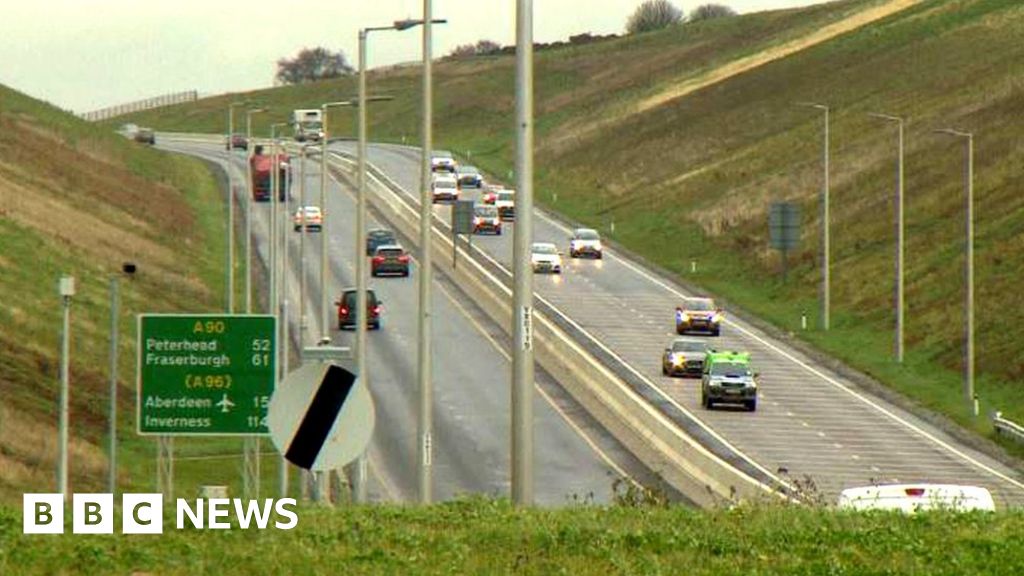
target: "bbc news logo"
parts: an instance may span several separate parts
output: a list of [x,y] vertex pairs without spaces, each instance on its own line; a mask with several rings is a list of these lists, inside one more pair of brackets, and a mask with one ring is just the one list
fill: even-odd
[[[198,499],[193,502],[178,498],[175,507],[175,529],[233,529],[230,519],[233,514],[239,528],[248,529],[252,526],[261,530],[271,527],[282,530],[290,530],[297,526],[296,500],[291,498],[255,500],[247,500],[222,498]],[[121,508],[121,532],[125,534],[162,534],[164,530],[164,496],[158,493],[127,493],[122,495]],[[113,494],[105,493],[73,494],[71,510],[72,534],[113,534],[116,511]],[[65,530],[64,497],[59,493],[37,493],[23,495],[23,533],[28,534],[63,534]]]

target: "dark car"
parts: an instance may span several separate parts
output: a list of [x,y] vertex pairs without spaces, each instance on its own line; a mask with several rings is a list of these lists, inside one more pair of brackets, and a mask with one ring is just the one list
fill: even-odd
[[479,170],[479,169],[474,166],[461,166],[456,170],[456,175],[460,186],[465,187],[482,188],[484,183],[482,175]]
[[399,275],[405,277],[409,277],[409,265],[410,259],[404,248],[399,245],[390,244],[387,244],[378,246],[371,261],[371,275],[375,277],[383,275],[392,274]]
[[701,340],[689,338],[676,338],[665,348],[662,358],[662,374],[668,376],[700,376],[703,369],[705,356],[708,350],[706,342]]
[[139,128],[137,132],[135,132],[134,139],[136,142],[149,144],[154,146],[155,142],[155,134],[153,130],[149,128]]
[[[346,289],[335,303],[338,307],[338,329],[355,328],[358,321],[358,316],[355,312],[357,308],[357,289]],[[382,310],[382,301],[378,300],[373,289],[368,289],[366,293],[367,297],[368,321],[368,325],[370,329],[380,329],[381,323],[380,317]]]
[[730,351],[710,351],[706,354],[702,374],[701,405],[709,410],[716,404],[742,404],[748,411],[755,412],[757,407],[759,374],[752,370],[750,364],[750,354]]
[[226,150],[236,149],[247,150],[248,148],[248,142],[246,136],[243,134],[232,134],[226,143]]
[[374,256],[378,247],[384,245],[396,245],[397,241],[394,234],[391,230],[383,229],[374,229],[367,232],[366,247],[366,256]]

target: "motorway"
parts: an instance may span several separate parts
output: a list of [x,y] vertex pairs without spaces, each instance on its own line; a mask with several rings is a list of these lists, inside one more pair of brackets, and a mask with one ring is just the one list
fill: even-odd
[[[709,411],[699,407],[700,380],[664,377],[660,370],[660,353],[674,335],[674,308],[687,293],[683,288],[608,248],[603,261],[566,259],[566,271],[560,276],[535,276],[536,296],[585,330],[596,345],[625,364],[633,376],[719,446],[747,466],[786,485],[814,483],[812,490],[832,502],[842,488],[879,482],[932,482],[983,485],[991,490],[998,507],[1024,507],[1024,478],[1021,473],[971,448],[918,417],[857,387],[854,383],[726,311],[727,319],[720,337],[714,339],[717,348],[751,351],[755,369],[761,373],[759,408],[753,413],[724,409]],[[409,203],[418,203],[420,151],[411,147],[376,144],[370,148],[369,162],[401,188]],[[472,243],[506,270],[511,270],[512,226],[501,237],[477,236]],[[534,221],[534,241],[553,241],[567,251],[570,229],[539,210]],[[332,150],[354,154],[353,143],[332,143]],[[447,222],[451,208],[438,204],[434,215]],[[480,199],[476,191],[466,191],[463,199]]]
[[[507,496],[509,492],[509,399],[510,365],[505,338],[456,287],[439,279],[434,288],[434,491],[436,500],[448,500],[467,493]],[[414,264],[410,278],[375,278],[369,283],[383,301],[382,330],[368,332],[368,363],[370,388],[376,402],[377,424],[369,452],[370,501],[414,502],[417,497],[416,416],[417,412],[416,355],[417,268]],[[535,456],[536,500],[540,505],[557,505],[580,501],[609,502],[614,479],[627,475],[649,484],[650,474],[540,370],[534,406],[536,442]],[[331,295],[355,283],[353,262],[355,206],[352,191],[331,179],[325,213],[328,220]],[[245,169],[243,153],[230,154],[219,144],[160,135],[161,148],[204,158],[232,172],[241,207]],[[307,295],[305,310],[311,328],[319,325],[319,232],[311,232],[305,247]],[[254,249],[268,263],[270,203],[254,203]],[[290,239],[291,272],[288,292],[293,310],[298,309],[299,233],[292,232],[290,223],[283,227]],[[306,165],[306,184],[311,204],[318,204],[320,175],[317,159]],[[330,333],[335,345],[354,346],[354,333],[337,331],[335,311],[332,307]],[[321,332],[316,327],[296,336],[295,344],[313,345]],[[293,162],[295,182],[290,212],[298,205],[299,162]],[[299,324],[293,313],[290,324],[297,333]],[[244,209],[235,214],[240,223],[244,217]]]

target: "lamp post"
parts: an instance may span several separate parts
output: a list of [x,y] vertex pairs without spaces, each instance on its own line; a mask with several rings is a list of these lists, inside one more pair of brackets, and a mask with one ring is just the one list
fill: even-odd
[[[281,320],[281,296],[280,292],[281,274],[279,268],[279,252],[280,221],[279,210],[281,185],[287,186],[287,181],[283,183],[279,181],[281,162],[277,134],[277,128],[290,125],[286,122],[271,124],[272,209],[270,231],[270,250],[271,254],[270,277],[270,304],[271,314],[275,317],[278,328],[278,368],[275,376],[275,390],[287,373],[288,333],[286,324],[287,318]],[[279,497],[286,497],[288,488],[288,464],[282,455],[279,464]]]
[[[235,200],[234,196],[233,171],[228,169],[228,217],[227,234],[228,238],[227,245],[227,256],[226,311],[229,315],[234,312],[234,277],[235,273],[234,266],[234,223],[235,211],[234,206]],[[229,103],[228,110],[228,127],[227,144],[229,155],[234,149],[233,142],[234,128],[233,113],[235,107],[247,105],[246,100]]]
[[896,116],[878,113],[870,113],[869,116],[897,124],[898,130],[898,154],[895,203],[896,235],[895,280],[895,321],[894,352],[898,363],[903,363],[904,357],[904,232],[904,119]]
[[[389,30],[403,31],[424,24],[423,20],[406,20],[396,21],[390,26],[364,28],[359,31],[359,79],[357,173],[358,191],[355,252],[356,256],[357,296],[356,357],[357,373],[368,387],[369,381],[366,366],[366,347],[367,307],[365,264],[366,160],[367,134],[366,105],[368,101],[366,92],[367,38],[370,32]],[[429,307],[424,311],[423,293],[425,288],[429,297],[430,268],[429,243],[421,245],[420,288],[421,321],[419,348],[419,363],[421,371],[420,441],[420,476],[421,502],[430,502],[429,488],[424,490],[424,468],[429,468],[430,458],[424,447],[429,448],[429,430],[423,431],[424,412],[429,410],[429,386],[423,387],[423,367],[425,361],[428,368],[426,379],[429,379],[429,360],[424,356],[429,354],[429,324],[422,324],[429,315]],[[354,497],[357,502],[365,501],[365,460],[362,456],[357,463]],[[425,39],[425,61],[429,61],[429,45]],[[421,221],[421,226],[429,230],[430,222],[429,218]],[[421,219],[424,212],[429,213],[429,203],[426,210],[421,205]],[[425,35],[429,37],[429,23],[425,28]],[[431,23],[444,23],[446,20],[432,20]],[[429,10],[429,0],[425,0],[425,9]],[[429,154],[429,148],[425,147],[424,154]],[[425,68],[425,76],[429,74],[429,68]],[[428,401],[424,407],[424,393]]]
[[823,165],[823,186],[821,196],[822,237],[822,251],[821,258],[822,262],[821,301],[821,323],[823,330],[829,330],[830,326],[830,200],[830,174],[829,165],[830,155],[829,132],[829,122],[830,110],[828,106],[816,103],[803,102],[796,105],[814,108],[824,112]]
[[254,147],[252,141],[252,115],[265,112],[266,108],[254,108],[246,111],[246,129],[247,155],[246,170],[247,178],[246,191],[246,220],[245,224],[246,242],[246,278],[245,282],[246,298],[246,314],[252,314],[252,287],[251,283],[252,271],[252,232],[251,228],[252,214],[252,185],[251,159]]
[[514,228],[513,263],[514,276],[513,297],[513,353],[511,407],[511,492],[513,503],[520,507],[533,505],[534,495],[533,470],[533,412],[534,360],[532,340],[533,276],[530,264],[530,246],[532,241],[533,167],[533,0],[517,0],[516,35],[516,130],[517,134],[515,172],[516,184],[516,224]]
[[331,107],[351,106],[353,102],[347,101],[324,103],[321,107],[323,118],[323,130],[324,134],[321,144],[321,158],[320,205],[322,213],[320,277],[320,293],[321,297],[320,306],[321,316],[320,321],[321,339],[330,341],[330,333],[328,289],[329,285],[328,232],[328,224],[329,216],[326,203],[327,178],[329,130],[328,111]]
[[965,400],[973,407],[975,394],[974,385],[975,354],[974,345],[974,237],[973,212],[973,133],[952,129],[942,129],[935,132],[963,139],[965,146],[964,180],[965,198],[965,263],[964,267],[965,283],[965,357],[963,389]]

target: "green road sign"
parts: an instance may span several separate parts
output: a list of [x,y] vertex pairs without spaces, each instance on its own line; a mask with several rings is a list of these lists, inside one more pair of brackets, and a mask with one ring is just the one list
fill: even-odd
[[273,391],[276,352],[275,321],[272,315],[181,315],[143,314],[138,317],[138,371],[137,425],[139,434],[172,435],[238,435],[267,434],[266,416],[270,397]]

